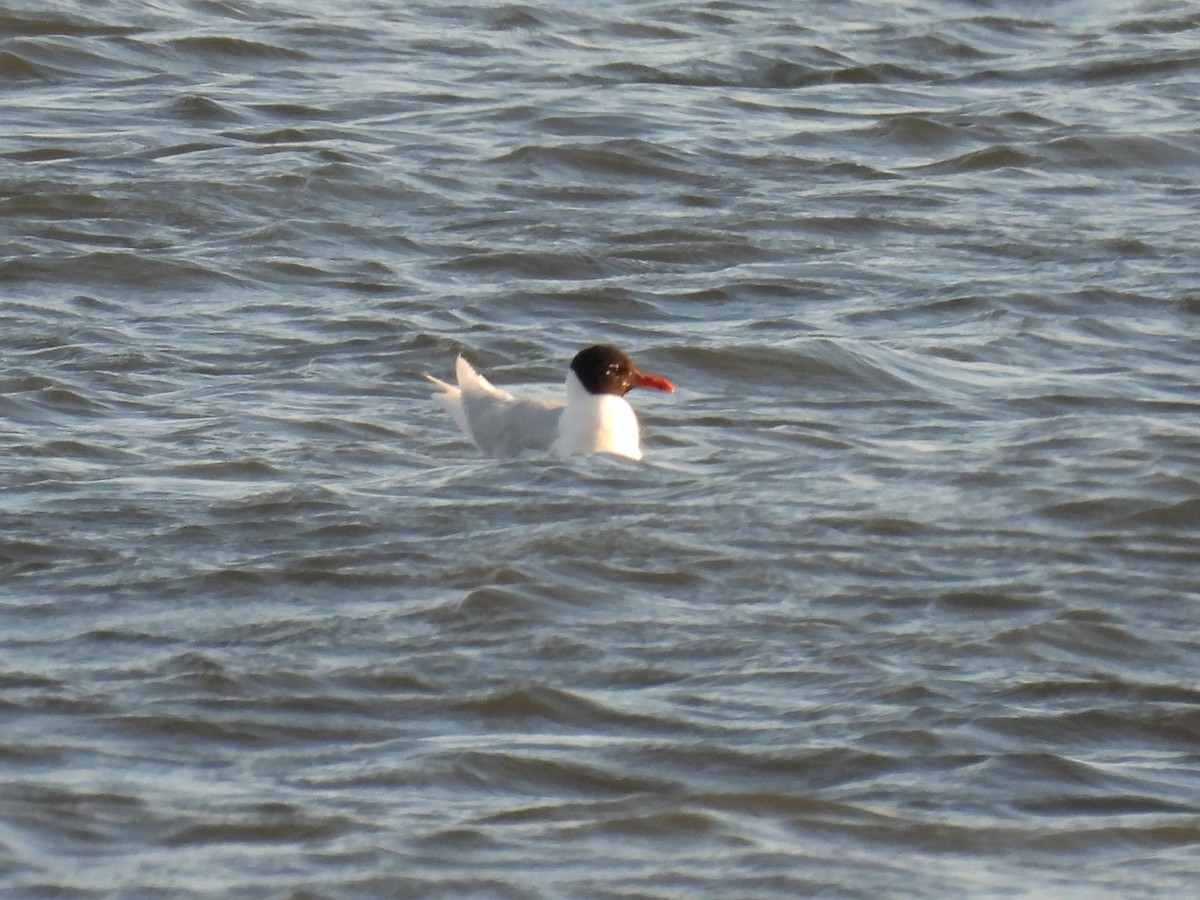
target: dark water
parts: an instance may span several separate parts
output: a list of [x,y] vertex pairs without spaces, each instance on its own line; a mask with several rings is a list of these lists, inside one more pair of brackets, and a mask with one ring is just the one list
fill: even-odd
[[[112,2],[4,3],[0,30],[0,893],[11,897],[572,898],[1181,897],[1200,879],[1200,278],[1199,6],[1192,2],[606,3]],[[647,459],[481,460],[429,399],[422,372],[446,376],[460,350],[499,384],[554,391],[574,350],[602,339],[677,383],[678,395],[639,397]]]

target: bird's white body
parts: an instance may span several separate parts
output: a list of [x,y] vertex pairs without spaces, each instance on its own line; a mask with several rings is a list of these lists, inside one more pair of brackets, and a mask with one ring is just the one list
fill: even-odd
[[639,425],[633,409],[625,399],[612,394],[593,395],[587,392],[574,374],[570,372],[566,379],[567,401],[559,416],[556,439],[550,450],[563,457],[579,453],[608,453],[636,460],[641,460]]
[[494,456],[506,457],[528,450],[548,451],[560,456],[587,453],[608,453],[638,460],[642,458],[638,421],[632,408],[624,398],[613,394],[590,394],[570,370],[566,379],[566,403],[515,398],[507,392],[496,388],[459,355],[456,364],[457,386],[426,376],[439,390],[432,396],[453,418],[465,436],[484,452]]

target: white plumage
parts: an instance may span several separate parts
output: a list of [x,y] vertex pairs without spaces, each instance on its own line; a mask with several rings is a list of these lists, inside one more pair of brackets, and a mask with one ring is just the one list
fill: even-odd
[[466,437],[485,453],[504,458],[529,450],[548,451],[560,456],[583,453],[608,453],[637,460],[642,458],[637,417],[622,393],[634,387],[646,387],[673,392],[673,386],[665,378],[639,373],[628,358],[613,348],[594,347],[577,355],[566,377],[566,403],[518,398],[492,385],[460,355],[456,362],[457,387],[427,374],[426,378],[439,389],[431,395],[452,417]]

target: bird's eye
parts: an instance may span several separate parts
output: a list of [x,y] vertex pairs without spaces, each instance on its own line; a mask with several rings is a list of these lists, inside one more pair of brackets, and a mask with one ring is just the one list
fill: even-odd
[[606,368],[606,375],[614,375],[619,374],[620,370],[619,364],[609,364]]

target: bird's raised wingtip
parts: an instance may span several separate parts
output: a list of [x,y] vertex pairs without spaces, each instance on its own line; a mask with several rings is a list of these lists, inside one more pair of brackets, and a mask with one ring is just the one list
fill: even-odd
[[460,354],[456,360],[456,376],[459,390],[469,394],[477,394],[481,393],[489,395],[500,400],[510,400],[514,399],[512,395],[493,386],[490,381],[476,371],[472,365]]
[[455,366],[455,373],[460,386],[466,381],[477,379],[481,377],[470,363],[461,354],[456,357]]

